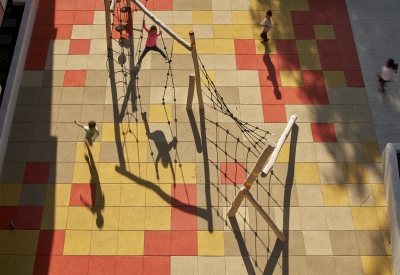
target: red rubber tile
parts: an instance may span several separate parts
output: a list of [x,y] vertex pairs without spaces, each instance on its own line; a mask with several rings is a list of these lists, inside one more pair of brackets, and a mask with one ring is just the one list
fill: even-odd
[[308,0],[308,4],[309,4],[310,11],[328,11],[329,9],[329,7],[328,0]]
[[351,29],[349,16],[347,11],[340,11],[336,10],[332,11],[331,9],[330,14],[330,15],[332,22],[332,24],[337,25],[338,25],[342,28],[349,28]]
[[63,273],[60,274],[76,275],[87,274],[88,274],[89,268],[89,260],[90,256],[86,256],[80,255],[78,256],[63,256]]
[[246,181],[246,177],[245,164],[241,162],[236,163],[234,162],[224,162],[220,163],[220,171],[221,183],[224,184],[237,184],[241,185],[242,184]]
[[189,206],[197,206],[197,202],[196,185],[188,184],[177,184],[175,185],[171,185],[171,205],[176,207]]
[[17,217],[18,207],[16,206],[0,206],[0,230],[9,230],[13,229],[11,225],[7,225],[10,221],[11,220],[13,221],[14,225]]
[[314,142],[335,142],[337,141],[334,127],[333,123],[311,123],[311,128]]
[[43,211],[43,206],[19,206],[17,212],[16,220],[14,221],[15,229],[20,230],[39,230],[41,226],[42,217]]
[[50,163],[48,162],[27,162],[26,165],[24,174],[23,183],[28,184],[32,183],[33,184],[47,184],[49,175],[50,167]]
[[54,275],[67,274],[64,271],[65,260],[65,256],[55,255],[36,255],[33,273],[33,275],[41,275],[45,274],[50,275]]
[[322,54],[321,56],[320,54],[320,59],[322,70],[343,70],[343,68],[340,55],[328,55]]
[[64,244],[65,236],[65,230],[41,230],[39,236],[38,244],[37,249],[36,255],[62,255],[63,253]]
[[47,53],[46,55],[42,54],[41,55],[35,54],[28,54],[26,58],[24,69],[27,70],[44,70],[45,68],[46,61],[47,57]]
[[363,80],[362,72],[360,71],[344,71],[346,82],[348,87],[365,87],[364,81]]
[[66,70],[65,73],[64,82],[63,86],[66,87],[83,87],[85,86],[86,78],[86,70]]
[[89,54],[90,48],[91,39],[80,39],[78,40],[71,40],[70,43],[69,50],[68,54]]
[[343,11],[347,13],[347,6],[345,0],[328,0],[328,4],[331,11]]
[[312,14],[308,11],[291,11],[291,15],[293,26],[298,25],[307,24],[312,24],[311,15]]
[[171,265],[171,261],[169,256],[144,256],[144,262],[143,275],[157,275],[155,274],[164,275],[170,275]]
[[300,64],[298,55],[283,55],[279,54],[278,57],[279,66],[280,70],[300,70]]
[[336,55],[340,54],[339,51],[338,44],[336,40],[326,40],[320,39],[322,40],[316,40],[318,49],[319,55],[328,54]]
[[309,24],[310,25],[293,25],[295,38],[298,39],[315,39],[315,35],[313,25]]
[[51,38],[52,39],[70,39],[72,34],[72,26],[74,25],[55,25],[54,28],[53,34]]
[[171,234],[171,256],[197,256],[198,254],[197,230],[193,231],[172,231]]
[[325,83],[323,75],[323,72],[318,70],[306,71],[308,70],[304,70],[300,72],[302,72],[303,84],[305,87],[310,86],[320,86],[325,87]]
[[311,11],[311,13],[312,23],[315,25],[328,25],[332,24],[331,14],[329,10],[324,10],[326,11]]
[[343,55],[350,54],[357,54],[356,46],[354,40],[352,39],[350,40],[337,40],[338,47],[339,53]]
[[82,25],[93,24],[94,18],[94,11],[76,11],[74,17],[73,24],[80,25]]
[[153,5],[153,9],[156,11],[172,11],[173,7],[173,0],[165,0],[161,1],[154,1]]
[[56,0],[55,3],[55,9],[58,10],[71,10],[75,11],[77,6],[78,0],[67,0],[69,1],[61,0]]
[[87,0],[83,1],[77,1],[76,8],[77,12],[78,10],[89,11],[94,11],[96,6],[96,1],[94,0]]
[[50,42],[50,40],[49,39],[41,40],[33,40],[33,38],[30,42],[28,51],[28,55],[47,55]]
[[348,71],[361,71],[360,62],[359,63],[358,55],[341,55],[341,60],[343,68],[343,70]]
[[49,12],[50,11],[44,10],[38,10],[35,21],[35,24],[49,24],[53,25],[56,24],[73,24],[74,12],[75,11],[53,11],[50,17]]
[[278,39],[274,42],[276,42],[276,47],[278,55],[279,54],[298,54],[296,42],[294,39]]
[[113,256],[90,256],[89,259],[88,275],[112,275],[116,274],[116,266],[117,262],[116,261],[117,257]]
[[305,88],[301,87],[283,87],[283,96],[285,100],[285,104],[307,104],[308,102],[308,98],[307,100]]
[[236,66],[237,70],[257,70],[258,68],[257,56],[255,55],[237,55],[235,56],[236,60]]
[[278,71],[259,71],[259,76],[260,86],[273,87],[280,87],[282,86],[280,76],[280,72]]
[[185,231],[186,230],[197,230],[197,208],[195,207],[173,207],[171,210],[171,230]]
[[316,87],[310,86],[304,88],[306,95],[306,99],[309,105],[310,104],[325,105],[329,104],[329,100],[327,92],[325,87]]
[[335,34],[337,40],[354,40],[353,34],[352,31],[351,26],[343,25],[333,25]]
[[165,255],[170,256],[171,254],[171,231],[145,231],[144,234],[144,255],[151,255],[158,256]]
[[95,3],[96,1],[95,10],[98,11],[104,11],[105,9],[104,4],[104,0],[96,0]]
[[140,0],[140,2],[144,5],[145,5],[146,8],[151,11],[154,10],[154,0],[147,0],[149,1],[144,0]]
[[235,54],[238,55],[252,55],[256,54],[256,52],[255,41],[252,39],[236,39],[234,40],[235,50]]
[[287,122],[286,115],[285,105],[263,105],[263,108],[264,122],[272,122],[270,123],[277,122]]
[[117,257],[116,258],[116,275],[124,275],[128,274],[137,275],[142,275],[143,273],[143,256],[119,256]]
[[282,87],[261,87],[261,92],[262,104],[264,105],[268,105],[285,104],[283,95],[282,91]]
[[95,205],[96,193],[96,184],[72,184],[71,188],[70,197],[70,201],[69,205],[72,206],[88,206],[90,207]]
[[278,59],[277,55],[258,54],[256,55],[257,61],[257,66],[258,70],[265,70],[274,72],[279,70],[279,66]]

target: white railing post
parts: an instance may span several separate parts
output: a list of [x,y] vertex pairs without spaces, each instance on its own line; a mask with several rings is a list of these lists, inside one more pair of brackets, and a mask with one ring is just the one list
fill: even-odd
[[194,33],[195,32],[191,31],[189,33],[192,50],[191,50],[194,67],[195,73],[195,77],[197,94],[199,107],[200,109],[204,109],[204,103],[203,101],[201,87],[200,74],[198,62],[197,52],[195,42],[195,38]]
[[189,76],[189,80],[188,93],[186,107],[187,110],[192,110],[193,99],[194,95],[195,75],[194,74],[190,74]]

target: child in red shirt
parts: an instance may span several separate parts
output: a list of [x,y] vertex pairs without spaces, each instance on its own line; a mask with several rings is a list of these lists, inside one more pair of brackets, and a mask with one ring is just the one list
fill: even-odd
[[146,42],[146,46],[143,51],[139,58],[138,64],[140,64],[145,55],[150,51],[156,51],[160,53],[163,57],[164,58],[166,63],[170,62],[168,58],[165,54],[161,49],[157,47],[157,40],[158,36],[160,36],[162,32],[157,33],[157,27],[153,24],[150,28],[150,30],[146,28],[145,20],[143,20],[143,26],[144,30],[148,33],[147,41]]

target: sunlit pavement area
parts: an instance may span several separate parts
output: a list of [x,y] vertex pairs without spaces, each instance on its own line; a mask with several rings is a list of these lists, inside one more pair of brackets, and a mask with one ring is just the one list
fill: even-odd
[[[132,32],[122,32],[124,36],[133,35],[133,46],[130,39],[118,41],[121,34],[113,29],[113,50],[107,52],[104,0],[40,0],[27,57],[0,182],[0,274],[269,274],[298,275],[311,274],[392,274],[392,261],[379,145],[369,98],[369,87],[379,83],[375,79],[365,88],[364,79],[376,78],[374,74],[360,66],[359,44],[354,39],[348,8],[344,0],[192,0],[150,0],[141,2],[177,34],[189,42],[189,30],[194,30],[201,67],[205,109],[199,110],[196,97],[192,112],[186,110],[189,75],[194,72],[191,53],[164,32],[157,45],[166,51],[172,62],[167,64],[158,52],[148,52],[139,69],[136,65],[139,53],[145,46],[146,33],[140,38],[143,17],[149,27],[153,22],[132,4]],[[250,191],[285,235],[287,242],[281,242],[250,203],[244,200],[234,220],[227,218],[227,211],[268,140],[277,142],[292,114],[299,116],[280,153],[272,173],[258,179]],[[101,135],[88,150],[84,142],[85,132],[74,123],[74,119],[86,125],[89,120],[96,120]],[[260,42],[261,23],[268,8],[273,12],[270,39],[265,45]],[[125,16],[119,10],[124,0],[115,9],[114,23]],[[212,82],[223,100],[217,103]],[[218,110],[220,106],[232,112],[232,117]],[[378,73],[386,57],[375,66]],[[389,87],[399,86],[395,80]]]

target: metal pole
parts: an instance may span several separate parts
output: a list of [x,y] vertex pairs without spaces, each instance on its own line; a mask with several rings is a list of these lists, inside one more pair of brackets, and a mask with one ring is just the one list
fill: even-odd
[[194,94],[195,76],[194,74],[190,74],[189,77],[189,81],[188,92],[186,108],[188,110],[192,110],[192,106]]
[[194,66],[195,74],[196,85],[198,101],[199,107],[200,109],[204,109],[204,104],[202,96],[201,85],[200,78],[200,74],[197,56],[197,52],[195,44],[195,39],[194,32],[192,31],[189,32],[191,45],[192,47],[192,52],[191,50],[193,62]]
[[107,49],[112,49],[111,37],[112,35],[111,31],[112,25],[111,27],[110,10],[110,4],[109,0],[104,0],[105,10],[106,29]]
[[[252,171],[248,176],[245,182],[240,190],[244,189],[249,190],[254,182],[258,176],[258,175],[262,169],[263,165],[267,162],[268,158],[272,153],[273,152],[275,147],[276,147],[276,144],[270,141],[258,159]],[[240,191],[237,195],[228,212],[228,216],[230,217],[234,217],[243,199],[244,198],[239,198],[243,196]]]

